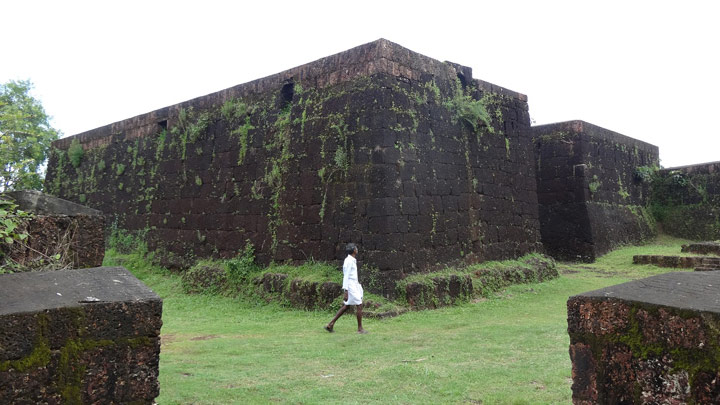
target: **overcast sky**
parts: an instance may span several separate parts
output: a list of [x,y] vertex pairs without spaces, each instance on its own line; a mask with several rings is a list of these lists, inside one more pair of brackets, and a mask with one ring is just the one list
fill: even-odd
[[35,84],[34,96],[41,100],[55,127],[68,136],[275,73],[381,38],[385,38],[427,56],[472,67],[474,77],[529,95],[531,118],[538,124],[580,119],[659,146],[662,166],[668,167],[720,160],[720,133],[717,123],[720,87],[720,4],[713,1],[433,1],[250,1],[60,1],[2,0],[1,7],[0,83],[13,79],[31,79]]

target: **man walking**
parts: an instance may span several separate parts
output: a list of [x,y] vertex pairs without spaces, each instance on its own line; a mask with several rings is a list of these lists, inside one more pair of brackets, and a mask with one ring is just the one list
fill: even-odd
[[336,314],[334,318],[323,328],[329,332],[334,332],[334,324],[351,305],[356,306],[356,312],[358,328],[358,333],[363,334],[368,332],[362,328],[363,288],[358,280],[357,262],[356,258],[358,253],[358,247],[353,243],[349,243],[346,247],[346,252],[347,256],[344,261],[343,268],[343,283],[342,287],[344,291],[344,300],[343,305]]

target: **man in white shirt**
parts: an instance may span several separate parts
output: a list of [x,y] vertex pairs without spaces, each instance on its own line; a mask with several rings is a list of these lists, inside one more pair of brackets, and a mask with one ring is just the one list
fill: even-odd
[[357,246],[353,243],[349,243],[346,247],[347,256],[343,265],[343,280],[344,300],[343,305],[336,314],[334,318],[323,328],[329,332],[334,332],[334,324],[351,305],[356,306],[356,312],[358,328],[358,333],[363,334],[368,332],[362,328],[362,309],[363,289],[358,279],[357,264],[356,258],[358,251]]

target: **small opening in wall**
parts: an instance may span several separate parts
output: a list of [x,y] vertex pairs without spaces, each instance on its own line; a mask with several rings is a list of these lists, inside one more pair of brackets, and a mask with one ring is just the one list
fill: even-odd
[[157,123],[158,124],[158,128],[160,132],[168,130],[167,129],[167,120],[162,120]]
[[294,83],[295,82],[291,81],[284,84],[281,90],[281,108],[285,108],[286,106],[290,104],[294,96]]
[[457,75],[458,79],[459,79],[462,86],[464,89],[467,85],[467,81],[464,74],[462,72],[458,72]]

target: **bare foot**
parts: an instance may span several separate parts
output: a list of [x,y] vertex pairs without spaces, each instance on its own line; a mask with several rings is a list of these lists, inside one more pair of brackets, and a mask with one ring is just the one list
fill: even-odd
[[333,327],[330,327],[329,325],[325,325],[327,326],[324,326],[324,328],[327,332],[331,333],[335,332],[334,331]]
[[369,332],[363,329],[359,329],[357,332],[357,333],[362,334],[366,334]]

